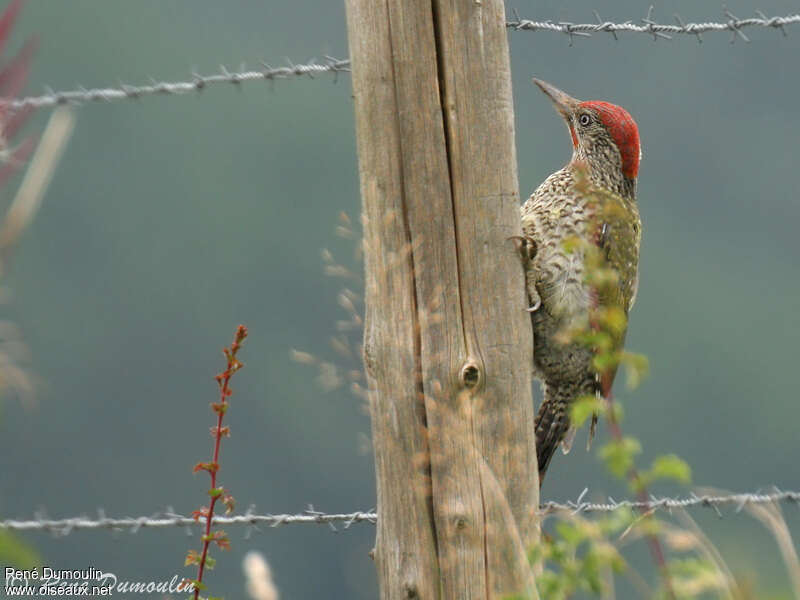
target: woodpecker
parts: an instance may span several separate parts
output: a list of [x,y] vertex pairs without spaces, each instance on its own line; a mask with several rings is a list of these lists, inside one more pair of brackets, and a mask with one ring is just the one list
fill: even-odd
[[[609,398],[615,369],[599,376],[592,365],[593,349],[577,342],[565,341],[563,332],[577,322],[587,322],[592,307],[614,305],[622,309],[626,316],[634,303],[638,285],[638,267],[641,226],[636,200],[636,186],[641,153],[637,125],[628,112],[621,107],[602,101],[579,101],[544,81],[534,79],[534,83],[547,95],[566,122],[573,146],[572,158],[566,166],[550,175],[520,208],[524,237],[520,238],[534,335],[534,374],[543,383],[544,397],[535,420],[535,432],[540,483],[559,443],[567,453],[575,436],[570,424],[570,407],[577,397],[586,395]],[[599,297],[585,280],[585,251],[568,249],[569,240],[577,238],[598,246],[607,266],[615,275],[614,290]],[[602,212],[592,196],[606,198],[618,205],[612,213]],[[613,343],[621,350],[627,326],[626,318],[622,330]],[[589,436],[591,441],[596,421],[595,414]]]

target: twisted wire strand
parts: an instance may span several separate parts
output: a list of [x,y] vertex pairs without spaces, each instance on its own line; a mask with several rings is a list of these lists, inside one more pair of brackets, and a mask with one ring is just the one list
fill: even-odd
[[[720,508],[724,506],[734,506],[737,513],[748,504],[759,504],[785,502],[800,503],[800,492],[776,490],[769,493],[740,493],[725,495],[692,495],[682,498],[663,497],[644,502],[629,500],[616,501],[612,499],[602,503],[588,502],[582,500],[589,490],[584,490],[577,500],[564,502],[549,501],[540,505],[540,515],[547,515],[560,512],[579,513],[607,513],[623,509],[667,510],[681,508],[713,508],[721,518]],[[59,535],[66,535],[76,530],[105,530],[114,531],[127,530],[134,534],[144,528],[184,527],[189,531],[199,523],[192,518],[169,511],[162,514],[150,516],[115,518],[106,517],[102,510],[95,519],[86,516],[58,519],[48,519],[40,515],[30,520],[0,520],[0,530],[19,531],[47,531]],[[214,516],[213,525],[243,525],[255,529],[260,525],[272,527],[294,524],[324,524],[336,531],[336,524],[346,529],[356,523],[377,523],[376,511],[359,511],[348,513],[322,513],[311,508],[303,513],[293,514],[256,514],[252,506],[246,514],[234,516]]]
[[222,66],[221,73],[207,76],[194,74],[191,81],[173,82],[154,82],[148,85],[136,86],[121,84],[116,87],[87,89],[83,88],[66,91],[49,91],[43,95],[27,97],[4,102],[6,106],[15,111],[30,107],[34,108],[51,107],[64,104],[131,99],[136,99],[150,95],[180,95],[192,92],[199,92],[211,85],[220,84],[238,85],[250,81],[274,81],[278,79],[298,78],[306,76],[312,78],[316,75],[333,73],[335,77],[341,72],[349,71],[350,60],[342,60],[326,56],[326,62],[320,64],[314,61],[304,64],[292,64],[282,67],[274,67],[264,64],[262,69],[231,72]]
[[685,22],[678,14],[674,15],[676,24],[657,23],[652,17],[653,6],[651,6],[646,17],[636,22],[629,21],[621,22],[604,21],[595,10],[596,23],[582,23],[543,21],[535,21],[521,18],[515,13],[515,19],[505,23],[508,28],[521,31],[550,31],[568,35],[572,41],[573,36],[590,37],[593,33],[606,32],[617,38],[617,33],[637,33],[651,35],[655,38],[672,39],[671,34],[686,35],[693,35],[697,37],[698,43],[702,41],[701,33],[730,31],[732,43],[738,38],[746,42],[750,41],[742,29],[757,27],[777,29],[786,37],[786,26],[800,24],[800,14],[769,17],[757,10],[756,17],[741,19],[732,14],[728,9],[723,10],[726,20],[722,22]]
[[[189,528],[204,524],[191,517],[178,514],[171,511],[151,516],[113,518],[107,517],[101,512],[96,519],[84,516],[60,519],[48,519],[40,516],[31,520],[10,520],[0,521],[0,530],[19,531],[48,531],[61,535],[65,535],[75,530],[128,530],[133,534],[144,528],[184,527]],[[290,524],[340,524],[347,528],[355,523],[366,522],[375,523],[378,515],[373,511],[358,511],[350,513],[339,513],[327,514],[312,510],[297,514],[256,514],[251,512],[234,516],[214,516],[213,525],[238,525],[255,526],[262,525],[274,527]]]
[[719,507],[727,505],[735,505],[737,514],[748,504],[758,504],[782,502],[800,503],[800,492],[776,490],[770,493],[740,493],[724,495],[698,495],[694,493],[687,497],[682,498],[662,497],[652,497],[647,502],[630,500],[615,501],[611,498],[605,503],[588,502],[582,501],[589,489],[585,489],[576,501],[569,501],[565,503],[551,502],[546,502],[540,505],[540,514],[547,514],[566,511],[574,513],[611,512],[622,509],[653,510],[667,510],[681,508],[710,507],[714,509],[722,517]]

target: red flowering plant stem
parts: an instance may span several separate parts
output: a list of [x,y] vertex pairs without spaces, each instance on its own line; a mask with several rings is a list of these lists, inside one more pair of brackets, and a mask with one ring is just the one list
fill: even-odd
[[[651,530],[646,530],[645,534],[652,558],[661,577],[666,597],[671,600],[676,598],[673,588],[665,555],[658,535]],[[637,496],[638,501],[642,503],[641,513],[645,518],[651,515],[652,511],[649,507],[650,496],[646,485],[635,465],[631,465],[627,473],[628,479]],[[615,402],[610,394],[604,399],[607,409],[607,421],[612,439],[619,444],[624,444],[624,436],[615,409]]]
[[[33,111],[27,108],[12,112],[8,103],[21,93],[27,80],[31,59],[37,44],[35,39],[29,39],[14,57],[0,62],[0,185],[6,182],[10,176],[26,161],[36,145],[35,135],[28,137],[18,144],[12,145],[11,140]],[[0,54],[4,51],[19,12],[23,4],[23,0],[12,0],[0,15]]]
[[218,384],[220,397],[219,401],[211,404],[211,408],[217,416],[217,424],[209,430],[214,440],[214,448],[211,462],[196,464],[193,472],[204,471],[209,473],[211,480],[209,492],[210,501],[208,507],[202,507],[191,514],[196,521],[205,520],[205,525],[201,551],[190,550],[185,561],[186,565],[197,565],[197,579],[186,582],[194,587],[194,599],[198,600],[200,591],[206,586],[202,583],[206,568],[212,569],[215,561],[209,556],[209,549],[212,543],[224,550],[230,549],[230,543],[225,532],[220,530],[212,532],[212,523],[216,502],[221,501],[226,507],[226,515],[234,510],[235,500],[223,487],[217,485],[217,477],[220,468],[219,457],[222,438],[230,435],[229,427],[223,425],[223,420],[229,406],[229,398],[233,394],[229,384],[232,377],[243,365],[236,357],[248,333],[245,326],[239,325],[236,331],[231,346],[222,349],[227,361],[227,369],[214,377]]

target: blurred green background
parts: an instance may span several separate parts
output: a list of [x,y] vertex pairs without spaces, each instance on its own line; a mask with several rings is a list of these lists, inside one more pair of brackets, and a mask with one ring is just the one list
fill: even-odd
[[[209,458],[214,376],[222,367],[221,349],[240,322],[251,329],[227,422],[234,435],[223,443],[221,482],[234,493],[241,511],[300,512],[310,505],[327,513],[372,508],[375,503],[372,457],[363,448],[370,421],[347,388],[323,391],[310,368],[290,360],[291,347],[336,360],[328,342],[344,312],[335,302],[343,281],[324,276],[320,252],[324,246],[357,271],[352,243],[333,234],[341,210],[357,219],[359,204],[350,79],[345,73],[335,85],[332,77],[211,87],[201,94],[79,106],[76,130],[36,219],[17,250],[5,287],[14,292],[2,316],[19,324],[32,353],[30,367],[39,381],[34,405],[5,398],[0,417],[0,518],[89,515],[136,516],[172,509],[185,514],[203,503],[208,478],[190,473],[192,464]],[[785,37],[772,30],[747,30],[753,42],[729,44],[728,33],[655,42],[642,34],[574,39],[548,32],[510,32],[522,198],[570,157],[569,136],[547,100],[529,82],[534,74],[583,99],[607,99],[627,107],[639,123],[644,149],[638,194],[645,226],[639,295],[627,346],[650,357],[652,375],[635,394],[618,387],[626,412],[625,429],[645,443],[643,459],[674,451],[692,463],[695,483],[735,490],[798,488],[797,350],[800,345],[800,265],[798,175],[800,30]],[[15,49],[32,33],[41,36],[28,91],[147,83],[150,77],[175,82],[227,68],[348,55],[343,3],[314,0],[275,2],[28,0],[11,43]],[[240,558],[251,548],[265,553],[284,598],[373,598],[377,589],[369,553],[375,527],[364,523],[335,534],[324,526],[288,526],[251,532],[229,527],[233,546],[209,577],[211,594],[244,598]],[[74,532],[67,536],[24,535],[51,567],[97,568],[130,580],[159,580],[192,572],[181,567],[185,551],[199,543],[180,529],[128,533]],[[760,598],[789,598],[789,584],[772,538],[748,516],[694,512],[739,575],[752,580]],[[588,487],[588,497],[626,496],[593,455],[582,452],[583,435],[570,456],[556,458],[542,498],[572,500]],[[592,22],[592,8],[611,21],[637,20],[647,13],[647,3],[509,2],[524,18]],[[668,23],[676,11],[689,21],[721,20],[718,3],[658,2],[653,16]],[[727,3],[737,16],[796,12],[797,3],[780,0],[758,5],[738,0]],[[49,112],[41,110],[27,130],[41,130]],[[797,509],[789,507],[786,519],[799,532]],[[3,190],[5,203],[12,199],[13,184]],[[666,486],[656,493],[687,492]]]

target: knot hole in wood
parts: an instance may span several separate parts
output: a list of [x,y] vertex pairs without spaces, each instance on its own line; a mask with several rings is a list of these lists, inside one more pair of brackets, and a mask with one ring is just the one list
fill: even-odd
[[462,367],[459,374],[459,380],[462,386],[467,389],[476,389],[482,382],[482,373],[478,364],[473,360],[469,358]]

